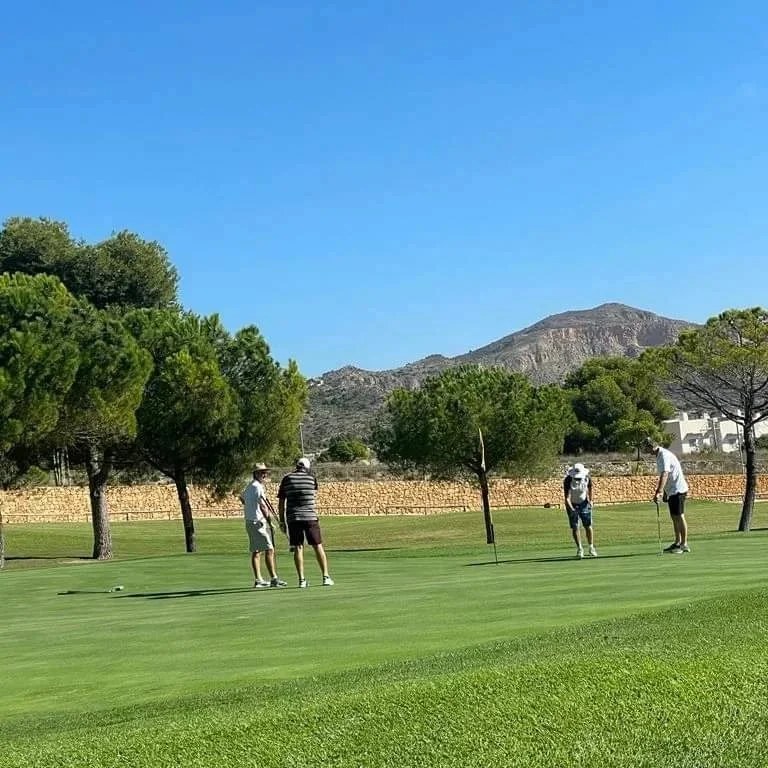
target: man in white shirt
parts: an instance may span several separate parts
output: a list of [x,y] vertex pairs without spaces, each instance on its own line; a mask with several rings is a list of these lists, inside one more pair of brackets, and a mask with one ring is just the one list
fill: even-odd
[[685,502],[689,488],[679,460],[671,451],[659,445],[657,441],[647,440],[651,452],[655,455],[658,474],[658,479],[653,499],[654,503],[658,504],[660,494],[668,504],[674,532],[675,540],[665,551],[674,554],[681,554],[691,552],[687,540],[688,530],[684,512]]
[[[245,526],[248,534],[255,588],[286,586],[286,582],[279,579],[276,570],[274,539],[272,523],[273,511],[266,495],[264,483],[269,470],[264,463],[259,463],[253,470],[253,480],[240,495],[240,499],[244,506]],[[265,554],[265,561],[270,578],[269,582],[262,578],[260,556],[263,550]]]

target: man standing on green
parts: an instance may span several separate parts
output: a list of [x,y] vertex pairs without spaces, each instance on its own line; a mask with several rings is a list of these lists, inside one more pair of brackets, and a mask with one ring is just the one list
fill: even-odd
[[647,444],[650,450],[656,457],[658,479],[653,499],[654,503],[658,505],[660,495],[667,502],[672,522],[675,539],[664,551],[673,554],[681,554],[691,552],[687,541],[688,531],[685,515],[685,502],[689,488],[679,460],[673,452],[663,447],[658,442],[648,439]]
[[305,589],[308,585],[304,571],[303,549],[305,541],[313,547],[318,564],[321,570],[324,586],[333,586],[334,582],[329,574],[327,560],[322,543],[322,537],[316,509],[316,492],[318,487],[316,477],[310,473],[310,460],[303,457],[297,461],[295,470],[283,477],[278,490],[280,524],[282,529],[287,531],[290,545],[294,553],[294,562],[299,580],[299,587]]
[[[249,547],[255,588],[274,587],[281,587],[287,584],[277,576],[273,534],[271,525],[272,509],[267,498],[264,484],[269,470],[264,463],[258,463],[254,469],[252,482],[248,484],[240,495],[240,499],[244,506],[245,525],[249,540]],[[262,550],[265,554],[266,565],[270,576],[270,581],[265,580],[262,575],[260,557]]]

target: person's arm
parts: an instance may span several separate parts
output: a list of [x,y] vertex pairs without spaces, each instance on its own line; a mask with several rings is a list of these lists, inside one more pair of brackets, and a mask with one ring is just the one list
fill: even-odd
[[661,495],[666,484],[669,474],[667,470],[665,470],[660,473],[657,484],[656,489],[654,493],[654,501],[657,501],[659,496]]
[[264,517],[267,521],[270,521],[272,516],[272,511],[271,506],[265,496],[261,496],[259,500],[259,505],[262,513]]
[[571,506],[569,497],[569,493],[571,482],[570,476],[566,476],[563,482],[564,498],[566,510],[569,512],[573,511]]
[[593,485],[591,475],[588,479],[588,487],[587,491],[588,495],[588,500],[589,504],[593,506]]

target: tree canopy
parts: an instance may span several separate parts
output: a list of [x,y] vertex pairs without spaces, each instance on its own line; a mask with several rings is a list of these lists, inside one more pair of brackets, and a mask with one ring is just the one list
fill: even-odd
[[247,327],[230,337],[216,316],[206,318],[170,310],[140,310],[127,314],[126,321],[142,347],[152,355],[154,366],[138,411],[137,450],[149,463],[174,481],[181,506],[187,552],[196,551],[195,530],[187,484],[193,480],[204,482],[220,492],[228,490],[256,460],[269,453],[285,431],[296,428],[303,411],[307,386],[293,363],[285,371],[271,358],[267,344],[254,327]]
[[659,387],[653,371],[643,360],[617,357],[591,359],[566,377],[564,385],[570,396],[575,418],[566,435],[565,448],[570,454],[585,451],[621,451],[631,448],[638,449],[645,437],[651,437],[660,441],[665,440],[660,422],[672,416],[674,409]]
[[360,460],[367,459],[369,455],[369,450],[363,441],[352,436],[338,435],[330,439],[326,448],[318,457],[318,461],[325,462],[351,463]]
[[307,397],[307,383],[292,360],[283,368],[271,357],[268,345],[254,325],[230,335],[216,316],[201,318],[180,309],[177,298],[178,275],[162,246],[125,230],[100,242],[90,243],[74,239],[65,223],[44,218],[14,217],[0,227],[0,300],[0,478],[12,479],[47,454],[67,455],[87,468],[94,533],[94,558],[108,558],[112,549],[105,489],[116,453],[136,468],[137,455],[176,481],[189,550],[194,549],[194,533],[187,489],[188,478],[208,483],[219,493],[229,488],[255,460],[294,451]]
[[134,233],[122,231],[99,243],[91,244],[73,240],[65,223],[43,218],[37,219],[16,217],[7,220],[0,232],[0,271],[54,275],[76,296],[86,299],[97,308],[172,307],[177,303],[178,275],[163,247],[156,242],[144,240]]
[[41,274],[33,276],[17,273],[0,275],[0,411],[4,417],[0,426],[0,449],[6,458],[25,468],[18,458],[35,456],[55,445],[72,447],[81,457],[88,471],[94,531],[93,557],[104,559],[111,556],[111,539],[103,490],[109,471],[109,452],[115,443],[135,433],[135,414],[149,370],[149,360],[117,317],[72,296],[56,277]]
[[50,434],[59,422],[61,409],[76,377],[79,365],[80,348],[73,334],[78,303],[57,279],[45,275],[1,274],[0,279],[0,451],[5,453],[15,447],[20,448],[38,443]]
[[552,386],[536,387],[523,375],[498,368],[463,366],[450,369],[427,381],[417,390],[396,390],[389,396],[382,418],[374,430],[374,446],[379,458],[396,466],[421,469],[442,477],[466,473],[477,476],[480,483],[488,543],[492,543],[487,480],[487,473],[501,468],[518,475],[533,473],[549,466],[561,449],[570,414],[567,399],[560,388]]
[[658,375],[669,383],[692,408],[698,408],[724,415],[741,427],[744,444],[746,471],[745,491],[738,530],[747,531],[750,527],[757,485],[756,445],[754,425],[768,416],[768,311],[762,308],[740,310],[728,310],[708,320],[704,326],[682,332],[676,344],[644,353],[644,362],[655,369]]

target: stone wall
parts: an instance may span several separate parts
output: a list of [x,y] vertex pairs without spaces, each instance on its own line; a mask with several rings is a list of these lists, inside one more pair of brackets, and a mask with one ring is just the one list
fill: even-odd
[[[436,514],[452,510],[478,509],[480,501],[478,488],[469,483],[404,480],[322,481],[317,495],[320,514],[339,515]],[[90,521],[87,489],[79,487],[47,487],[0,492],[0,511],[6,523]],[[117,521],[144,519],[178,519],[180,514],[175,488],[171,485],[121,486],[109,488],[108,495],[111,519]],[[538,481],[497,479],[490,483],[491,504],[496,507],[559,505],[562,500],[561,480]],[[595,503],[620,503],[649,500],[655,487],[656,477],[651,475],[594,477]],[[743,492],[743,475],[706,474],[690,476],[691,497],[714,499],[739,499]],[[204,487],[190,487],[190,495],[195,517],[235,517],[242,514],[240,504],[234,496],[216,501]],[[758,496],[768,497],[768,475],[759,475]],[[268,483],[268,494],[274,499],[277,486]]]

